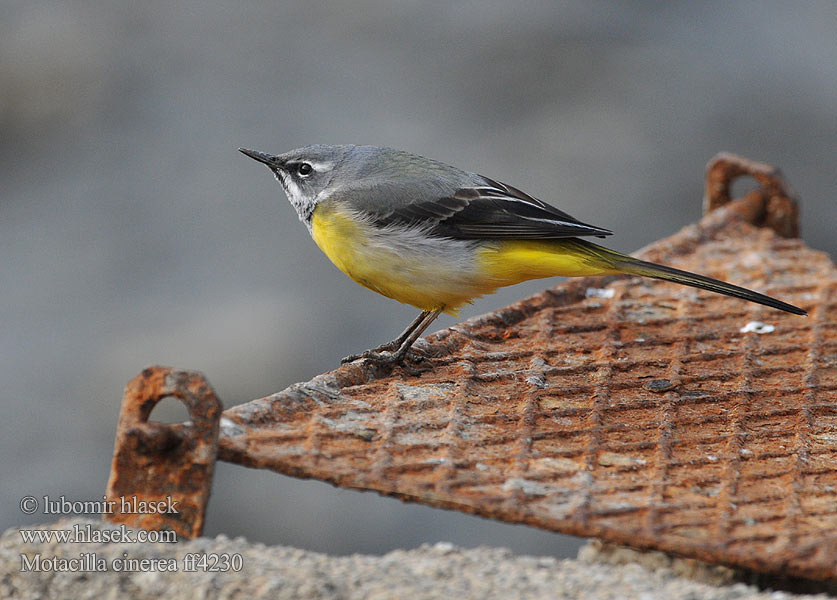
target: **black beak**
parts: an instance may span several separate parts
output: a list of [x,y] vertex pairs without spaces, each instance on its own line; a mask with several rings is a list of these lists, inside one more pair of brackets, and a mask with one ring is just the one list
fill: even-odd
[[281,165],[277,157],[257,151],[242,148],[237,149],[242,153],[251,158],[266,165],[272,169],[275,169],[281,166]]

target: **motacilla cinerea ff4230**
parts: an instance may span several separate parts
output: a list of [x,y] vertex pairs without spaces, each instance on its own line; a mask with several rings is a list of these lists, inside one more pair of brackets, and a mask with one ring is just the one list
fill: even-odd
[[423,311],[398,338],[380,347],[345,359],[370,358],[378,362],[399,362],[405,357],[412,344],[443,311],[455,316],[461,306],[500,287],[532,279],[559,276],[584,276],[626,273],[660,279],[724,294],[800,315],[807,314],[804,310],[760,293],[694,273],[643,261],[581,239],[611,235],[612,231],[587,224],[509,185],[407,152],[384,147],[345,145],[312,145],[275,156],[241,148],[242,153],[268,166],[281,184],[289,200],[319,247],[339,269],[358,283],[385,296],[416,307]]

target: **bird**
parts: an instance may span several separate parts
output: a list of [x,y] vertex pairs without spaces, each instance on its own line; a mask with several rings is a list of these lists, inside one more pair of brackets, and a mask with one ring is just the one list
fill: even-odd
[[240,147],[239,152],[269,167],[316,244],[338,269],[362,286],[422,311],[397,338],[376,348],[343,358],[344,363],[366,358],[380,364],[403,363],[414,343],[442,312],[453,315],[476,298],[522,281],[557,276],[596,276],[624,274],[648,277],[711,291],[803,316],[807,311],[769,296],[706,276],[642,260],[598,245],[585,238],[612,236],[611,230],[582,222],[563,211],[505,183],[402,150],[381,146],[316,144],[273,155]]

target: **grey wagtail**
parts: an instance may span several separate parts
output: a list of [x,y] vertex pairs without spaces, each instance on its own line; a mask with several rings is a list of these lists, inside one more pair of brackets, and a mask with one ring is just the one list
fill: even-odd
[[712,278],[644,261],[597,245],[581,238],[610,236],[612,231],[583,223],[564,212],[509,185],[420,156],[387,147],[344,145],[312,145],[275,156],[241,148],[242,153],[266,165],[274,174],[317,245],[336,266],[356,282],[380,294],[419,308],[422,312],[398,338],[375,349],[345,358],[344,362],[366,357],[383,364],[403,361],[413,343],[442,312],[455,315],[462,306],[503,286],[544,277],[632,274],[670,281],[754,302],[799,315],[808,314],[804,310],[768,296]]

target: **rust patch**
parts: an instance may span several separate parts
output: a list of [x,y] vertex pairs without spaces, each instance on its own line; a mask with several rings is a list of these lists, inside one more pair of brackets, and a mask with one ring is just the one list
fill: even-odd
[[[118,426],[111,472],[106,494],[115,512],[105,516],[109,521],[149,530],[170,529],[185,537],[198,537],[202,532],[217,451],[220,418],[222,407],[214,392],[201,374],[157,366],[146,369],[126,385]],[[173,397],[182,401],[188,409],[191,423],[171,425],[147,421],[155,405],[165,397]]]
[[[616,277],[574,280],[492,313],[435,333],[416,346],[435,367],[415,377],[399,369],[389,372],[350,364],[279,393],[232,408],[223,414],[239,429],[220,438],[220,459],[504,520],[761,571],[821,579],[837,578],[837,274],[829,258],[797,241],[796,200],[773,168],[728,155],[719,155],[708,167],[706,208],[712,210],[698,223],[641,251],[642,258],[706,274],[772,294],[807,309],[811,317],[804,318],[690,288],[645,279]],[[742,199],[729,201],[729,184],[739,175],[752,175],[763,187]]]

